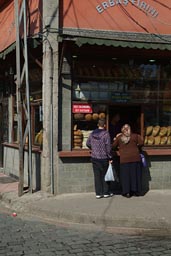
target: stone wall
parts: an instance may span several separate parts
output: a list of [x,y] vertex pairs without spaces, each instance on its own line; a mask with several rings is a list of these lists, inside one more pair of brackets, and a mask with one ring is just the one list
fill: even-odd
[[[90,158],[81,157],[77,158],[76,157],[72,158],[59,158],[59,164],[58,187],[59,194],[68,193],[77,193],[94,192],[94,179],[91,161],[90,162]],[[171,189],[171,162],[169,156],[151,156],[147,157],[148,167],[143,169],[143,189],[146,193],[148,190],[159,189]],[[19,155],[18,150],[10,147],[4,147],[4,170],[3,168],[5,174],[15,176],[13,177],[18,177],[19,173]],[[33,153],[32,160],[33,158],[33,188],[37,190],[41,189],[40,178],[40,155]],[[25,151],[25,171],[24,180],[25,184],[28,184],[27,158],[27,154]],[[57,184],[54,185],[57,186]]]
[[64,158],[60,160],[59,173],[59,193],[73,193],[90,192],[94,191],[94,178],[92,169],[92,165],[89,158]]
[[[73,193],[90,192],[94,192],[94,178],[93,174],[92,165],[89,158],[64,158],[60,159],[59,170],[59,193]],[[148,168],[143,168],[142,173],[142,182],[143,192],[147,192],[154,189],[171,189],[171,164],[170,157],[164,156],[152,156],[148,157],[147,156]],[[116,189],[120,188],[116,185]]]
[[[150,185],[149,188],[152,189],[171,189],[171,160],[170,156],[151,156],[147,159],[149,159],[149,174],[150,182],[149,180]],[[147,169],[148,171],[148,168]]]

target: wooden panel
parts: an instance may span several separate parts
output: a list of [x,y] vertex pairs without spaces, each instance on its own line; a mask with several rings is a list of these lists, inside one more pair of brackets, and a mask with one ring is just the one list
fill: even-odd
[[171,148],[164,148],[166,149],[162,148],[164,149],[159,148],[157,149],[158,148],[153,148],[149,149],[148,147],[148,149],[144,148],[144,152],[145,151],[147,155],[151,156],[152,155],[157,155],[155,156],[160,155],[171,155]]
[[[59,157],[63,158],[66,157],[90,157],[90,151],[88,150],[74,150],[72,151],[60,151],[59,153]],[[164,149],[158,148],[159,149],[155,148],[143,148],[143,150],[147,155],[152,156],[158,155],[162,156],[171,155],[171,148],[162,148]]]
[[74,150],[72,151],[63,151],[59,152],[59,157],[90,157],[90,151],[88,150]]

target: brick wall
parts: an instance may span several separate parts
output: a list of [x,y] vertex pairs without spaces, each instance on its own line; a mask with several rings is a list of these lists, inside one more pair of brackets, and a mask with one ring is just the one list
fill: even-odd
[[150,189],[171,189],[171,160],[170,156],[154,156],[149,158],[149,169],[151,178],[150,183]]
[[[93,174],[92,165],[89,158],[65,158],[65,160],[60,158],[59,171],[59,193],[73,193],[90,192],[94,192],[94,178]],[[148,166],[142,170],[142,183],[143,191],[146,192],[149,190],[158,189],[171,189],[171,164],[170,157],[164,156],[155,156],[147,158]]]

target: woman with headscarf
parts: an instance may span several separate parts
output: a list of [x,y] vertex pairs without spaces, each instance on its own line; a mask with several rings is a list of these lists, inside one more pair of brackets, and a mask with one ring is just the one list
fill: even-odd
[[143,144],[143,141],[140,135],[135,133],[133,133],[132,134],[130,125],[126,124],[121,128],[121,133],[116,136],[116,138],[113,143],[113,148],[116,149],[118,148],[120,157],[120,175],[122,190],[122,195],[128,198],[134,195],[135,196],[139,196],[141,193],[141,173],[142,169],[141,165],[140,148]]

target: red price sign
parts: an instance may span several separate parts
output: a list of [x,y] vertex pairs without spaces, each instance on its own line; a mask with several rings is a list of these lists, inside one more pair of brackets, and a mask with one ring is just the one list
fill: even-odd
[[90,104],[78,104],[74,103],[72,107],[72,112],[75,113],[92,113],[93,112],[92,109],[92,105]]

